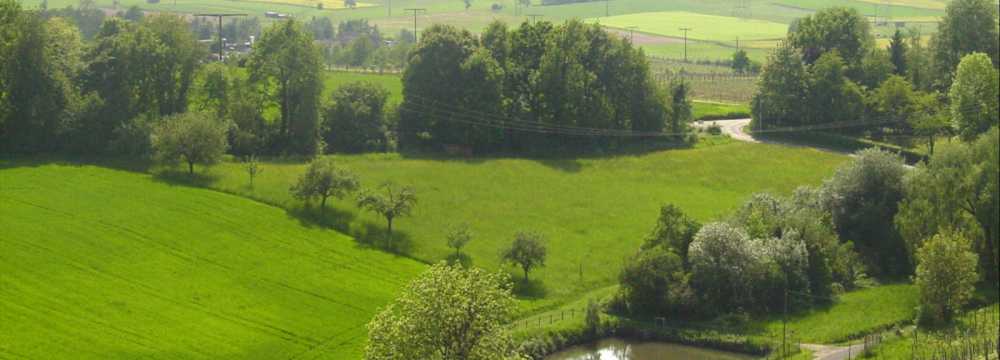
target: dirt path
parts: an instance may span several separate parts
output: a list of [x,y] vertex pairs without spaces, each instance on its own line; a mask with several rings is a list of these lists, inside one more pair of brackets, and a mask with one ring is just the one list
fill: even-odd
[[854,359],[860,357],[860,347],[852,345],[851,347],[845,346],[819,345],[817,344],[802,344],[803,348],[813,351],[813,360],[845,360]]

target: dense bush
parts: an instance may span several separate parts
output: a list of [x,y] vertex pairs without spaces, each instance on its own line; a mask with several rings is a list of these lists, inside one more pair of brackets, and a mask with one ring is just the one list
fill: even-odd
[[893,226],[892,219],[896,215],[899,203],[903,198],[903,177],[906,171],[902,159],[891,153],[873,149],[859,151],[852,160],[838,169],[834,176],[823,184],[824,205],[831,215],[831,221],[840,238],[845,241],[852,241],[866,260],[869,268],[883,275],[896,276],[909,274],[912,270],[910,258],[901,237]]
[[349,152],[388,151],[389,127],[386,121],[385,106],[389,93],[384,89],[368,82],[346,84],[335,90],[331,97],[330,102],[323,110],[323,126],[322,135],[329,151]]
[[978,275],[976,271],[978,264],[977,257],[970,249],[970,242],[963,237],[952,234],[939,234],[926,241],[920,248],[917,255],[918,262],[915,280],[920,291],[921,307],[921,319],[932,323],[945,323],[951,321],[952,317],[969,301],[975,289],[975,284],[978,279]]

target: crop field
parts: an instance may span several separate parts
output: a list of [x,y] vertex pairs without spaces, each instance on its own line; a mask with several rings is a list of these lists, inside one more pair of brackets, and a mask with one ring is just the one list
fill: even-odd
[[[755,191],[786,193],[803,184],[817,184],[848,157],[810,149],[731,142],[724,140],[708,140],[697,148],[654,152],[650,154],[592,158],[517,159],[511,158],[448,159],[384,154],[333,156],[337,164],[358,173],[364,186],[373,187],[387,180],[414,186],[420,200],[412,217],[399,219],[394,223],[396,250],[430,263],[448,258],[454,252],[445,246],[444,235],[448,226],[468,222],[476,236],[464,251],[473,265],[494,269],[501,268],[497,252],[512,240],[516,231],[539,231],[546,237],[549,249],[547,266],[531,273],[530,282],[519,284],[523,311],[531,312],[572,300],[581,292],[612,284],[623,259],[636,250],[655,220],[660,205],[673,202],[699,220],[710,220],[736,207]],[[271,162],[264,164],[264,172],[255,181],[257,185],[252,190],[239,163],[228,162],[209,169],[203,174],[206,186],[284,207],[295,213],[311,213],[320,218],[315,222],[332,226],[371,244],[384,244],[384,219],[358,209],[352,199],[332,201],[332,208],[320,216],[317,210],[307,210],[287,192],[306,165],[300,162]]]
[[31,163],[6,161],[0,164],[0,315],[0,358],[69,358],[78,359],[151,358],[168,359],[197,358],[236,359],[259,358],[344,359],[359,358],[367,333],[365,326],[377,309],[396,296],[399,289],[425,266],[419,262],[366,248],[346,235],[303,222],[282,209],[214,191],[182,186],[151,176],[107,168],[39,161]]
[[[313,7],[319,8],[321,4],[323,9],[343,9],[348,7],[344,5],[344,1],[330,0],[254,0],[252,1],[277,4]],[[362,2],[356,2],[355,7],[359,8],[376,6],[373,4]],[[250,2],[246,0],[232,0],[230,1],[245,2]]]
[[899,6],[917,8],[937,10],[944,10],[946,6],[950,1],[944,0],[892,0],[888,1],[880,0],[858,0],[860,1],[872,4],[878,4],[880,5],[889,4],[893,6]]
[[669,12],[650,12],[615,16],[590,20],[599,21],[600,25],[622,29],[633,27],[637,31],[671,37],[681,38],[685,35],[681,28],[691,28],[687,35],[688,39],[715,41],[731,41],[735,39],[756,40],[779,39],[784,37],[787,33],[788,25],[768,21],[702,14],[680,11]]

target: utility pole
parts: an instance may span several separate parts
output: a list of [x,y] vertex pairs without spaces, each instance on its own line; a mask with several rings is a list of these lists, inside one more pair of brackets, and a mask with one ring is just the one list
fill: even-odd
[[387,0],[387,6],[388,16],[390,17],[392,16],[391,5],[391,0]]
[[687,37],[688,31],[692,30],[691,28],[683,27],[678,29],[684,32],[684,62],[688,62],[687,45]]
[[536,22],[538,17],[539,19],[545,15],[537,14],[530,14],[526,15],[528,16],[531,22]]
[[219,48],[219,61],[222,62],[223,61],[224,51],[223,30],[222,32],[223,26],[222,22],[224,17],[244,17],[248,16],[247,14],[231,13],[217,13],[213,14],[195,14],[195,16],[202,17],[216,17],[218,20],[218,26]]
[[627,29],[629,33],[629,37],[630,43],[634,45],[634,30],[637,29],[637,26],[627,26],[626,29]]
[[417,34],[417,15],[420,13],[426,12],[426,8],[409,8],[405,9],[405,11],[410,12],[412,12],[413,16],[413,27],[414,39],[416,43],[418,39]]
[[740,49],[739,38],[737,35],[736,40],[736,47],[738,51]]
[[610,16],[609,7],[609,1],[611,0],[605,0],[606,8],[606,12],[605,17],[609,17]]

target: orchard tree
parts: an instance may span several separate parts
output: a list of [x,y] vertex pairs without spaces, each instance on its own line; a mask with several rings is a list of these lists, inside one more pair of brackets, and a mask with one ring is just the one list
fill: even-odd
[[312,35],[296,20],[286,20],[274,23],[254,45],[254,49],[248,62],[250,81],[276,101],[280,112],[278,131],[280,139],[277,151],[286,151],[303,155],[314,155],[322,148],[319,139],[320,122],[319,118],[320,96],[322,92],[321,56],[318,48],[314,45]]
[[320,199],[321,210],[325,210],[325,204],[328,198],[333,197],[340,199],[357,190],[360,185],[356,175],[348,170],[337,167],[331,157],[320,157],[311,161],[306,170],[299,178],[296,184],[291,187],[290,191],[295,198],[307,201],[316,198]]
[[524,281],[528,281],[528,274],[533,268],[542,267],[545,265],[547,251],[542,234],[532,232],[519,232],[515,234],[515,238],[509,247],[501,251],[501,260],[519,266],[523,271],[524,277]]
[[945,323],[950,322],[955,314],[969,301],[975,289],[975,284],[978,280],[977,267],[978,259],[974,253],[969,250],[969,241],[959,235],[944,233],[933,236],[920,247],[917,256],[918,262],[915,281],[920,293],[922,317],[935,323]]
[[447,245],[455,250],[455,254],[456,256],[460,254],[462,248],[472,240],[473,234],[467,222],[462,224],[458,225],[451,228],[446,235],[446,239]]
[[977,52],[987,54],[990,58],[992,65],[997,67],[1000,48],[1000,34],[998,34],[998,9],[994,0],[956,0],[948,3],[945,14],[938,26],[938,30],[932,41],[937,88],[944,90],[949,88],[957,66],[966,55]]
[[980,53],[965,55],[958,67],[954,82],[950,89],[949,96],[951,103],[951,113],[960,136],[966,141],[970,141],[1000,123],[1000,76],[987,55]]
[[412,187],[408,186],[400,187],[390,182],[386,182],[381,185],[378,191],[367,190],[362,192],[357,201],[359,207],[378,214],[387,220],[387,230],[391,248],[391,240],[393,228],[393,221],[397,218],[410,215],[417,202],[416,192]]
[[188,174],[193,176],[195,164],[210,165],[219,161],[228,147],[226,136],[226,126],[219,121],[205,114],[192,112],[173,115],[163,119],[153,130],[151,138],[153,147],[159,159],[166,162],[184,161],[188,166]]
[[368,325],[369,334],[364,356],[366,360],[419,359],[507,360],[525,359],[519,352],[508,328],[517,308],[508,277],[501,273],[489,273],[477,268],[470,269],[438,263],[413,280],[397,299],[379,312]]

